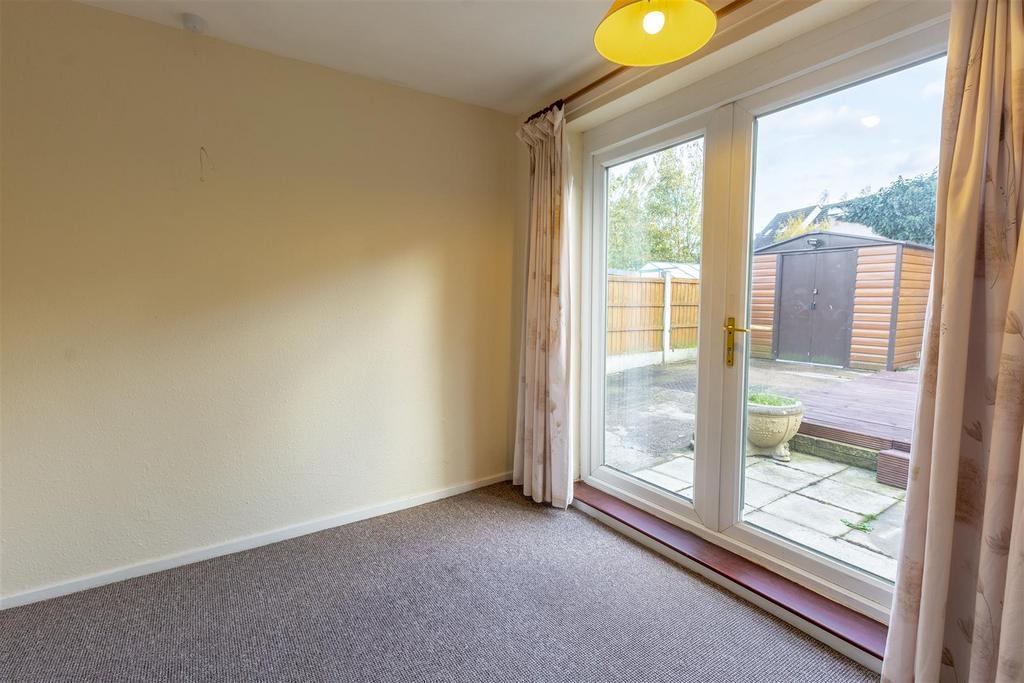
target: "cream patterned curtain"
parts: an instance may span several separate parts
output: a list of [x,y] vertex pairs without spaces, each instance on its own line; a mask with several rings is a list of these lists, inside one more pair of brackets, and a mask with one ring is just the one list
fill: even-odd
[[569,247],[567,217],[568,171],[563,109],[560,105],[551,108],[523,125],[517,135],[530,149],[530,198],[524,334],[521,353],[513,481],[537,502],[549,502],[564,509],[572,500],[572,454],[569,373]]
[[1024,682],[1024,468],[1020,467],[1024,425],[1024,250],[1021,238],[1024,165],[1024,8],[1020,0],[953,0],[939,176],[935,260],[911,467],[904,538],[882,676],[883,681]]

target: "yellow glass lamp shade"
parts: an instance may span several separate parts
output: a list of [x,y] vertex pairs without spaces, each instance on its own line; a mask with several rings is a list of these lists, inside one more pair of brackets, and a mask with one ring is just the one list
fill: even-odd
[[715,13],[703,0],[615,0],[595,32],[594,41],[597,51],[610,61],[628,66],[654,66],[675,61],[695,52],[708,42],[716,30],[717,20]]

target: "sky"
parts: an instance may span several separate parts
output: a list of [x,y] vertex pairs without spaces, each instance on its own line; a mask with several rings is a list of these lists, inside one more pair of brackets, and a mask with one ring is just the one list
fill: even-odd
[[826,191],[830,202],[858,196],[866,189],[876,191],[901,175],[907,177],[930,171],[938,165],[942,97],[946,59],[942,57],[758,118],[755,157],[753,228],[756,234],[777,213],[816,204]]

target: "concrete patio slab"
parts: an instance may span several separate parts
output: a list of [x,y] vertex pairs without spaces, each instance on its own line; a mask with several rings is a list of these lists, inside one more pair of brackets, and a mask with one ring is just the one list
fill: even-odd
[[786,496],[763,507],[762,511],[811,529],[827,536],[840,536],[850,529],[842,520],[857,521],[857,514],[841,508],[814,500],[795,493]]
[[[905,506],[897,497],[904,491],[873,482],[873,472],[843,465],[829,478],[768,459],[748,459],[753,461],[745,470],[752,475],[744,479],[744,520],[801,545],[889,580],[894,580]],[[693,459],[690,454],[675,452],[673,460],[631,472],[634,476],[689,500],[693,499]],[[847,523],[859,523],[869,514],[878,514],[876,519],[867,521],[872,530],[864,532],[852,529]],[[795,454],[803,465],[813,456]]]
[[906,494],[905,490],[877,482],[875,471],[854,467],[850,467],[829,477],[836,481],[897,499],[903,499]]
[[746,478],[743,484],[744,504],[751,509],[756,509],[781,498],[788,494],[786,490],[757,480],[753,478]]
[[899,500],[873,520],[867,523],[873,528],[870,532],[851,530],[842,537],[846,541],[881,553],[894,558],[898,556],[905,514],[905,503]]
[[635,471],[632,475],[671,492],[677,492],[687,487],[687,483],[675,478],[650,469]]
[[694,460],[686,457],[680,457],[676,459],[652,468],[655,471],[672,477],[688,484],[693,484]]
[[891,558],[837,538],[822,533],[768,513],[762,510],[745,516],[745,521],[758,527],[771,532],[793,542],[891,581],[895,581],[896,569],[896,561]]
[[824,475],[816,475],[800,470],[787,467],[770,459],[761,459],[757,462],[750,464],[754,458],[747,457],[746,477],[790,491],[796,491],[822,479]]
[[[790,461],[783,463],[762,457],[744,458],[744,519],[762,521],[771,531],[812,549],[890,579],[894,578],[903,517],[905,491],[876,482],[874,450],[799,433],[790,444],[793,451]],[[606,375],[605,416],[605,464],[691,501],[694,493],[694,441],[697,373],[695,361],[690,360],[663,365],[643,366]],[[815,409],[821,396],[847,400],[851,387],[869,384],[875,373],[776,362],[753,359],[749,367],[749,389],[808,398],[804,405]],[[849,524],[868,523],[870,531],[852,530]],[[847,450],[868,453],[854,458]]]
[[861,515],[878,515],[893,505],[894,499],[887,496],[875,493],[830,479],[824,479],[799,491],[800,494]]
[[785,464],[786,466],[820,476],[831,476],[849,467],[846,464],[828,460],[822,458],[794,451],[791,454],[791,460]]

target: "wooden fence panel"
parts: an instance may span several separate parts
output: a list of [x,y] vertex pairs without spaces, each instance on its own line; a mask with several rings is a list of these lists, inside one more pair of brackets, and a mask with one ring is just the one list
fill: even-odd
[[632,276],[608,276],[607,314],[607,341],[606,352],[608,356],[656,351],[661,349],[662,316],[664,292],[664,282],[660,279],[644,278]]
[[672,304],[670,336],[670,348],[676,349],[696,348],[698,337],[699,285],[699,280],[693,279],[673,279],[671,283]]
[[[608,275],[606,354],[610,356],[661,351],[664,326],[664,308],[665,286],[664,279],[632,276]],[[699,303],[699,280],[677,279],[671,281],[671,314],[670,343],[672,349],[696,347]]]

